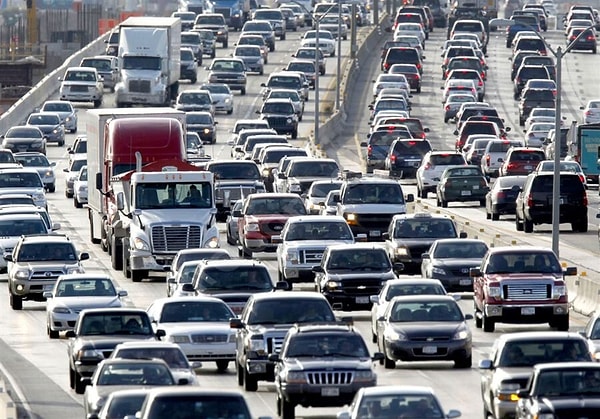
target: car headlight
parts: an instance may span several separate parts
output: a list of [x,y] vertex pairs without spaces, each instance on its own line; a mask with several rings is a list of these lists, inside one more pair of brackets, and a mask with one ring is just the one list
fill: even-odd
[[298,264],[299,262],[299,254],[297,250],[298,249],[288,249],[287,252],[287,261],[293,264]]
[[173,335],[169,337],[169,340],[174,343],[180,344],[185,343],[190,343],[191,341],[188,335]]
[[254,222],[246,224],[245,229],[247,232],[254,231],[260,231],[259,224]]
[[306,383],[306,374],[302,371],[289,371],[287,372],[286,381],[288,383]]
[[58,129],[54,129],[52,132],[52,133],[56,134],[60,131]]
[[374,379],[374,375],[373,371],[369,370],[359,370],[355,372],[355,377],[354,381],[357,382],[368,382],[373,380]]
[[83,267],[78,266],[76,267],[71,267],[66,269],[67,274],[73,274],[84,273],[84,271]]
[[232,102],[232,99],[230,98],[227,98],[223,101],[227,104]]
[[357,214],[351,213],[346,213],[348,214],[344,214],[347,222],[350,225],[357,225],[358,223],[358,218]]
[[150,247],[148,243],[146,241],[139,237],[137,237],[133,239],[134,248],[138,250],[150,251]]
[[218,248],[219,246],[219,237],[217,236],[213,236],[205,243],[204,247],[209,248]]
[[53,172],[49,170],[45,172],[44,176],[47,177],[51,177],[53,176]]
[[293,123],[293,119],[291,118],[287,118],[286,120],[286,124],[291,125]]
[[439,267],[433,267],[432,269],[432,273],[439,275],[446,275],[446,271],[443,269]]
[[407,338],[405,334],[397,331],[390,327],[389,327],[385,330],[384,334],[384,338],[389,341],[399,341],[406,340]]
[[45,195],[42,193],[35,193],[37,194],[33,194],[32,196],[34,200],[45,200]]
[[[499,400],[516,402],[519,398],[516,393],[520,389],[520,385],[517,383],[501,383],[497,391],[497,397]],[[553,419],[552,415],[549,417],[544,417],[547,419]],[[542,416],[538,416],[538,419],[542,419]]]
[[326,282],[325,287],[326,289],[330,290],[334,290],[342,285],[341,284],[339,281],[337,281],[330,280]]
[[398,256],[404,256],[408,255],[408,249],[405,247],[399,247],[395,249],[395,254]]
[[209,134],[211,133],[211,129],[209,128],[204,128],[203,133],[205,134]]
[[62,314],[68,314],[72,312],[68,309],[69,308],[64,307],[56,307],[53,309],[53,313]]
[[261,335],[258,337],[254,338],[250,338],[248,347],[250,351],[252,351],[264,353],[266,350],[265,343]]
[[94,358],[102,360],[104,357],[103,353],[101,351],[94,349],[82,349],[84,350],[80,350],[77,354],[77,359],[90,358]]
[[31,272],[27,269],[19,269],[21,270],[17,270],[14,275],[15,278],[18,279],[24,280],[25,279],[29,279],[30,273]]
[[470,333],[468,329],[464,327],[462,327],[456,331],[453,337],[453,340],[462,340],[466,339],[470,337]]
[[553,299],[557,299],[567,294],[567,290],[565,285],[562,285],[558,286],[554,286],[553,289]]

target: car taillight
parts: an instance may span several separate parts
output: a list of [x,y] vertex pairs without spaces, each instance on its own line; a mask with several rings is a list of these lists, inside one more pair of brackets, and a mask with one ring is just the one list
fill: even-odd
[[391,65],[387,62],[385,63],[384,64],[384,68],[385,70],[389,70],[390,66]]
[[452,184],[452,181],[449,179],[447,179],[444,185],[446,188],[450,188]]
[[425,132],[421,132],[420,135],[421,138],[424,139],[426,138],[426,136]]
[[521,82],[521,78],[517,77],[516,80],[517,84],[520,84]]
[[583,196],[583,205],[586,206],[588,205],[588,201],[587,194],[584,189]]
[[[583,185],[584,183],[585,185],[585,176],[582,174],[580,174],[578,175]],[[586,198],[587,200],[587,196],[586,194]]]
[[533,198],[532,194],[529,194],[527,197],[527,206],[531,208],[532,207],[534,206]]
[[486,155],[485,159],[485,163],[489,168],[491,161],[491,157],[488,153],[488,155]]
[[445,108],[446,111],[450,110],[450,105],[446,105]]
[[588,36],[586,39],[590,41],[595,40],[595,37],[591,36]]
[[506,197],[506,193],[502,191],[499,191],[496,196],[497,196],[497,199],[504,199]]
[[589,116],[592,115],[592,112],[589,110],[585,112],[585,116]]
[[372,155],[372,147],[370,144],[367,149],[367,153],[369,157],[370,156]]
[[390,159],[391,163],[395,163],[397,159],[396,155],[392,154],[390,157]]
[[479,80],[478,82],[478,86],[483,86],[483,84],[482,80]]
[[430,164],[429,162],[425,164],[424,169],[424,170],[428,170],[433,168],[433,165],[432,167],[431,162]]

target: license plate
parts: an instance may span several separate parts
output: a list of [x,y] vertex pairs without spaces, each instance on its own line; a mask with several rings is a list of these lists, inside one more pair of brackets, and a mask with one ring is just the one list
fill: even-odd
[[461,190],[461,195],[464,196],[469,196],[471,195],[471,191],[467,190],[463,190],[462,192]]
[[479,185],[473,185],[473,189],[476,190],[480,189],[479,188]]
[[535,308],[533,307],[525,307],[521,308],[521,314],[524,315],[534,315],[535,313]]
[[459,285],[462,286],[466,286],[471,285],[471,280],[469,279],[463,279],[459,280]]
[[133,102],[134,101],[141,102],[146,102],[147,100],[146,98],[134,97],[132,97]]
[[356,304],[368,304],[369,302],[369,297],[356,297]]
[[339,388],[335,387],[325,387],[321,389],[321,394],[322,396],[331,397],[335,397],[339,396]]
[[426,354],[433,354],[437,353],[437,347],[435,346],[427,346],[423,347],[423,353]]
[[525,167],[524,165],[525,170],[531,170],[534,168],[530,165],[526,165]]
[[374,230],[369,232],[369,235],[373,237],[380,237],[381,235],[381,231],[377,230]]

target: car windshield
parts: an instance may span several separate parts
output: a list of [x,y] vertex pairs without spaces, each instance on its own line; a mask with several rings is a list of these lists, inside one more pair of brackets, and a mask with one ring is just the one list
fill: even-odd
[[30,128],[21,127],[17,128],[13,128],[8,131],[5,136],[7,138],[42,138],[43,134],[39,130],[38,128]]
[[218,61],[214,61],[210,69],[213,71],[217,71],[236,72],[240,73],[245,71],[245,67],[243,63],[244,62],[232,60],[222,60]]
[[206,302],[184,301],[168,302],[163,306],[159,321],[159,323],[203,322],[227,322],[235,316],[226,304],[221,302]]
[[56,103],[52,102],[54,103],[47,103],[43,106],[42,110],[45,112],[72,112],[73,110],[70,104],[68,103]]
[[343,271],[345,270],[373,272],[388,272],[391,268],[391,264],[387,253],[382,249],[361,249],[359,252],[351,248],[347,249],[331,250],[330,256],[327,261],[327,271]]
[[212,102],[209,94],[205,93],[197,93],[188,92],[180,94],[178,102],[184,104],[197,104],[208,105],[212,104]]
[[224,22],[224,18],[221,16],[199,15],[198,15],[195,22],[196,25],[222,25],[226,22]]
[[[23,220],[14,219],[8,220],[0,220],[0,237],[19,237],[23,235],[43,234],[47,234],[48,230],[43,220],[40,217],[39,219]],[[4,203],[0,201],[0,205]]]
[[140,410],[146,398],[146,394],[129,394],[123,395],[119,394],[113,396],[110,403],[106,407],[106,417],[111,418],[124,417],[123,415],[127,416],[131,415],[134,416],[136,412]]
[[224,164],[214,164],[210,166],[209,170],[214,174],[216,179],[222,180],[237,179],[245,179],[256,180],[260,179],[260,173],[257,166],[255,164],[233,163],[226,163]]
[[269,198],[263,198],[251,199],[246,208],[245,214],[250,215],[270,215],[274,214],[297,215],[306,215],[306,209],[301,198],[289,198],[285,197],[279,198]]
[[111,280],[107,278],[83,278],[81,279],[65,279],[58,282],[56,286],[55,293],[55,297],[86,297],[109,296],[116,296],[117,294],[115,289]]
[[[325,31],[319,31],[319,39],[320,41],[326,39],[334,40],[332,35],[331,32]],[[316,32],[314,31],[310,31],[305,33],[304,39],[316,39]]]
[[188,113],[187,115],[186,113],[186,122],[189,126],[189,124],[211,125],[213,124],[213,120],[210,114],[206,113],[207,114],[192,114]]
[[79,172],[83,166],[87,165],[87,161],[83,159],[76,159],[78,160],[73,160],[69,169],[70,172]]
[[560,340],[545,340],[541,339],[516,341],[506,343],[497,362],[497,367],[532,367],[537,364],[541,363],[575,361],[590,361],[589,349],[584,341],[567,340],[563,338]]
[[328,182],[326,183],[314,183],[311,187],[309,192],[309,196],[313,198],[322,198],[326,197],[329,192],[333,190],[338,190],[341,186],[341,182]]
[[124,56],[122,59],[122,63],[123,69],[130,70],[147,70],[160,71],[161,67],[161,57],[141,56]]
[[299,94],[294,90],[272,90],[269,94],[268,98],[279,99],[288,99],[288,98],[294,102],[300,102],[301,100]]
[[184,44],[198,44],[200,41],[199,36],[196,34],[182,34],[181,37],[181,43]]
[[287,71],[297,71],[307,73],[314,73],[315,71],[315,67],[313,63],[309,63],[291,62],[287,67]]
[[5,205],[35,205],[35,204],[32,197],[28,195],[26,196],[4,196],[0,195],[0,206]]
[[156,386],[175,385],[174,381],[168,367],[163,364],[159,364],[155,362],[146,364],[129,364],[125,363],[121,364],[112,364],[104,365],[97,377],[96,385],[101,386]]
[[250,31],[258,32],[271,32],[272,30],[272,26],[267,22],[246,22],[244,26],[243,31],[244,31],[252,32]]
[[93,67],[97,69],[99,71],[111,71],[111,67],[110,60],[96,59],[84,59],[82,62],[81,66],[86,67]]
[[47,158],[43,155],[18,155],[14,157],[18,163],[25,167],[49,167],[50,163]]
[[318,299],[301,299],[295,298],[293,301],[286,298],[282,298],[255,302],[248,316],[247,323],[249,325],[264,324],[286,324],[324,322],[335,322],[335,317],[328,302]]
[[339,166],[334,162],[321,162],[317,161],[307,161],[303,162],[299,161],[293,162],[288,171],[288,176],[297,177],[329,177],[333,178],[338,176]]
[[212,186],[209,182],[196,183],[138,183],[135,187],[135,205],[137,209],[145,210],[189,207],[194,208],[209,208],[212,204]]
[[339,333],[335,334],[310,334],[306,335],[300,334],[295,335],[288,343],[286,357],[290,358],[311,357],[309,358],[338,357],[362,358],[370,356],[368,350],[364,342],[360,336],[355,334],[344,334]]
[[144,347],[140,348],[117,348],[112,358],[129,359],[161,359],[165,361],[170,368],[189,368],[189,364],[183,352],[179,348],[157,347]]
[[198,284],[197,288],[202,292],[230,291],[235,290],[256,290],[269,291],[273,289],[272,281],[266,268],[262,267],[242,266],[234,266],[230,268],[207,268],[203,270],[197,282]]
[[397,220],[394,229],[394,238],[402,238],[407,239],[412,238],[416,239],[423,238],[453,238],[458,236],[452,220],[448,219],[424,219],[415,217]]
[[427,302],[422,301],[412,302],[413,301],[395,301],[389,312],[389,322],[458,322],[464,320],[462,313],[454,301],[437,301]]
[[533,387],[533,391],[537,396],[546,397],[573,396],[582,397],[586,395],[592,395],[596,397],[600,396],[600,371],[596,368],[570,368],[562,370],[546,370],[539,373]]
[[312,240],[352,240],[353,238],[352,232],[346,222],[298,222],[290,224],[284,237],[284,240],[289,241]]
[[504,252],[490,255],[485,271],[490,274],[509,273],[547,273],[562,274],[562,267],[555,255],[551,252]]
[[483,258],[488,249],[487,244],[476,242],[472,243],[464,242],[446,242],[442,241],[437,243],[433,256],[436,259],[454,259]]
[[362,411],[367,408],[369,412],[373,412],[373,417],[382,418],[395,417],[397,412],[404,412],[401,417],[414,418],[441,419],[445,417],[442,409],[435,397],[430,394],[404,394],[401,392],[398,394],[369,395],[362,398],[358,411]]
[[155,401],[148,410],[148,419],[161,419],[174,417],[174,412],[177,412],[177,419],[219,418],[251,419],[252,417],[242,396],[228,395],[221,394],[217,396],[212,395],[161,395],[156,397]]
[[143,335],[154,336],[149,320],[147,315],[135,313],[111,313],[109,314],[99,313],[97,314],[89,314],[80,319],[82,323],[80,326],[80,335]]
[[183,49],[180,52],[180,56],[182,61],[192,61],[194,60],[194,56],[192,51],[191,50]]
[[458,168],[449,168],[446,173],[446,177],[483,177],[483,174],[479,167],[460,167]]
[[60,118],[56,115],[41,115],[37,114],[39,115],[33,115],[28,119],[27,123],[30,125],[58,125],[60,122]]
[[286,115],[293,114],[294,112],[293,106],[291,102],[290,103],[282,102],[272,102],[268,101],[263,104],[263,109],[262,107],[261,113],[266,114],[281,114]]
[[30,172],[10,172],[8,173],[0,173],[0,188],[42,188],[43,186],[41,179],[37,172],[34,173]]
[[253,56],[257,57],[261,56],[261,51],[259,48],[243,47],[237,47],[235,50],[234,55],[237,56]]
[[389,204],[403,204],[405,203],[402,191],[399,185],[395,184],[382,184],[361,183],[353,185],[349,185],[346,189],[344,196],[344,204],[357,204],[366,203]]
[[71,261],[73,264],[77,259],[75,249],[71,243],[53,243],[50,250],[47,244],[43,243],[24,243],[19,249],[16,259],[18,262],[41,261]]
[[429,284],[403,284],[399,283],[388,287],[385,296],[385,301],[391,301],[395,297],[399,296],[412,295],[445,295],[446,293],[445,289],[441,284],[437,285]]
[[274,88],[275,87],[279,87],[296,89],[301,87],[301,81],[299,77],[281,76],[271,76],[268,81],[268,87]]
[[90,71],[68,71],[64,79],[65,81],[84,82],[95,82],[96,78],[95,73]]
[[262,163],[276,163],[280,161],[283,157],[290,156],[306,156],[307,154],[305,150],[297,149],[299,150],[268,150],[265,152],[265,156]]

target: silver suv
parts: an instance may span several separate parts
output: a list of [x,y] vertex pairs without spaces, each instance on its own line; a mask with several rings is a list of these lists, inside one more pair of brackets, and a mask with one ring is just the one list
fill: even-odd
[[102,104],[103,92],[103,80],[94,67],[71,67],[66,70],[65,76],[58,79],[62,82],[60,88],[60,99],[75,102],[92,102],[97,109]]
[[66,235],[43,234],[37,235],[22,236],[11,254],[5,254],[4,258],[8,263],[8,279],[10,299],[10,304],[13,310],[22,310],[22,300],[45,301],[44,291],[51,291],[54,287],[56,281],[60,275],[81,273],[85,272],[81,262],[90,258],[88,253],[78,253],[70,239]]

